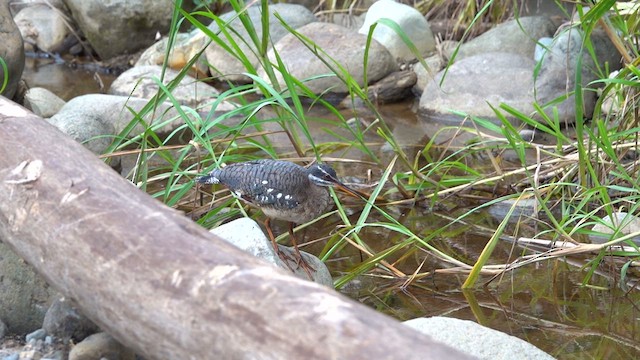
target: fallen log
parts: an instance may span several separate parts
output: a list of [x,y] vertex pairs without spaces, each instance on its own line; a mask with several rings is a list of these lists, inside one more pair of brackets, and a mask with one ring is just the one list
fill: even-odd
[[29,263],[52,285],[78,304],[81,311],[122,343],[148,359],[455,359],[465,356],[387,317],[322,286],[293,277],[255,258],[216,238],[200,226],[137,189],[103,163],[93,154],[41,119],[0,96],[0,238]]

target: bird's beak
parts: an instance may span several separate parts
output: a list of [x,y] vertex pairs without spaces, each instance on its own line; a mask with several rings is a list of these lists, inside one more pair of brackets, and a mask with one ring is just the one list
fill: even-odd
[[348,194],[357,198],[361,198],[368,199],[369,196],[357,190],[351,188],[336,179],[332,179],[333,181],[334,188],[338,189]]

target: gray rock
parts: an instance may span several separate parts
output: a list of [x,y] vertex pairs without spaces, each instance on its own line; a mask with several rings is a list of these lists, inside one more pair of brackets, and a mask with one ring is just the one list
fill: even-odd
[[[366,36],[353,33],[349,30],[336,24],[314,22],[297,29],[298,32],[312,41],[332,59],[326,58],[329,63],[335,61],[348,70],[350,75],[360,86],[364,86],[364,66],[363,62],[365,46],[367,41]],[[331,73],[330,69],[313,53],[293,35],[289,34],[285,36],[274,46],[285,66],[294,77],[302,80]],[[372,39],[369,55],[367,78],[370,84],[384,77],[397,69],[397,64],[387,49],[376,41]],[[327,92],[341,94],[348,92],[346,85],[336,77],[331,76],[314,79],[304,83],[313,93],[318,94]],[[286,85],[280,73],[275,74],[280,87],[285,89]],[[277,62],[272,48],[268,54],[270,60],[275,63]],[[262,69],[258,73],[263,79],[267,79],[266,75]]]
[[64,40],[71,31],[65,22],[65,20],[58,9],[52,8],[44,4],[36,5],[22,9],[14,18],[16,23],[19,28],[25,43],[35,46],[38,49],[47,52],[60,52],[64,47]]
[[9,1],[2,1],[0,4],[0,56],[7,65],[8,74],[5,74],[3,68],[0,66],[0,85],[4,80],[5,76],[8,76],[8,82],[6,87],[0,94],[10,99],[13,98],[21,78],[25,63],[23,42],[22,37],[18,28],[14,22],[9,7]]
[[91,335],[73,347],[69,354],[69,360],[104,360],[135,360],[135,354],[131,350],[126,348],[115,340],[111,335],[103,332]]
[[[159,87],[157,81],[159,81],[162,71],[162,67],[158,65],[147,65],[132,68],[121,74],[111,85],[109,93],[114,95],[131,96],[141,98],[150,99],[158,93]],[[187,75],[180,82],[171,92],[172,96],[181,104],[207,112],[212,109],[206,108],[204,104],[210,104],[215,101],[219,93],[215,88],[205,83]],[[178,76],[180,72],[166,68],[163,84],[167,84]],[[226,109],[228,111],[234,108],[224,102],[223,104],[227,104]]]
[[456,57],[456,61],[476,55],[491,52],[500,52],[517,54],[529,58],[533,58],[536,46],[537,38],[552,36],[556,29],[555,25],[547,16],[532,16],[530,17],[523,17],[503,23],[462,45]]
[[31,88],[25,93],[24,106],[39,116],[45,118],[53,116],[65,105],[65,101],[47,89],[39,87]]
[[[210,232],[218,236],[233,245],[251,254],[283,269],[289,270],[286,264],[276,254],[270,241],[255,221],[248,218],[241,218],[212,229]],[[333,281],[326,265],[316,257],[303,251],[301,253],[307,262],[316,271],[310,271],[314,282],[331,287],[333,287]],[[295,261],[291,261],[290,265],[294,270],[294,275],[300,278],[308,280],[308,276],[302,268],[296,268]],[[285,246],[279,246],[280,251],[295,260],[295,254],[293,249]]]
[[7,333],[7,327],[5,323],[0,319],[0,339],[3,339]]
[[[188,62],[204,48],[208,39],[204,33],[198,30],[190,33],[181,33],[177,34],[168,57],[166,59],[168,40],[166,36],[145,50],[140,57],[134,66],[137,67],[147,65],[162,65],[166,63],[167,67],[176,70],[180,70],[184,68]],[[209,70],[205,56],[200,56],[200,58],[196,61],[192,70],[205,77],[209,77]]]
[[[315,21],[315,16],[305,6],[284,3],[269,5],[269,28],[270,42],[275,43],[289,33],[275,16],[277,12],[290,27],[295,29]],[[213,76],[219,76],[223,79],[238,82],[248,82],[252,81],[241,73],[248,71],[238,59],[213,42],[205,51],[207,61],[211,66],[211,72]],[[227,21],[233,20],[227,25],[227,30],[242,52],[256,68],[260,63],[255,55],[257,51],[241,21],[236,16],[235,11],[220,15],[220,20]],[[258,38],[261,39],[262,35],[261,6],[253,6],[248,8],[246,12],[255,29]],[[216,22],[212,22],[208,29],[217,34],[221,30]],[[220,34],[221,39],[225,39],[224,35]]]
[[[147,104],[149,100],[131,97],[99,94],[90,94],[77,97],[71,100],[55,115],[47,120],[56,127],[76,140],[82,143],[95,153],[101,154],[111,142],[111,137],[123,131],[134,118],[129,108],[138,113]],[[149,124],[165,124],[156,130],[159,133],[167,133],[184,124],[184,121],[170,103],[166,102],[158,105],[156,110],[145,115],[143,120]],[[144,127],[138,123],[130,134],[138,134],[144,131]],[[151,115],[156,115],[152,120]]]
[[[592,231],[600,234],[589,234],[589,238],[592,243],[604,243],[613,240],[612,235],[619,229],[616,239],[629,234],[640,232],[640,218],[626,212],[617,212],[612,214],[612,216],[606,216],[602,218],[600,222],[596,224],[592,227]],[[640,236],[636,236],[629,239],[640,246]]]
[[47,120],[61,131],[71,137],[78,142],[83,144],[86,148],[97,154],[102,154],[108,147],[117,133],[113,125],[99,115],[85,111],[74,111],[66,110],[63,114],[62,110],[57,114]]
[[[418,56],[425,56],[427,53],[435,51],[436,47],[434,36],[426,19],[419,11],[412,7],[392,0],[381,0],[374,3],[367,12],[364,23],[358,32],[366,36],[369,33],[371,25],[383,18],[394,21],[404,32],[418,50]],[[401,61],[408,61],[416,58],[398,34],[391,28],[378,22],[372,37],[388,49],[394,59]]]
[[[440,117],[452,117],[451,110],[461,111],[471,115],[492,119],[497,118],[494,112],[488,104],[498,107],[501,103],[505,103],[526,113],[533,111],[532,76],[534,68],[534,63],[532,59],[509,53],[486,53],[461,60],[451,65],[447,71],[443,70],[433,80],[429,82],[420,99],[419,110],[422,115]],[[441,88],[439,84],[446,72],[446,77]]]
[[19,257],[0,239],[0,287],[0,317],[6,325],[8,333],[23,335],[41,327],[46,310],[58,294],[36,273],[32,267],[26,263]]
[[505,360],[517,358],[523,360],[553,360],[554,358],[526,341],[483,326],[471,321],[442,317],[433,317],[429,318],[419,318],[405,321],[404,324],[430,336],[434,339],[468,354],[480,359],[495,360]]
[[100,331],[99,327],[77,310],[72,305],[69,301],[63,298],[58,298],[53,303],[48,310],[45,315],[42,326],[46,333],[64,341],[72,339],[77,342],[92,334]]
[[20,360],[20,355],[19,353],[15,353],[4,357],[3,358],[2,360]]
[[31,343],[31,342],[39,340],[44,340],[45,336],[47,335],[45,330],[43,329],[38,329],[26,335],[25,339],[27,343]]
[[417,81],[413,88],[414,93],[418,94],[422,94],[425,88],[430,81],[443,69],[447,62],[439,55],[434,55],[424,59],[424,60],[427,65],[427,69],[419,62],[412,65],[412,70],[416,73]]
[[66,4],[72,12],[72,16],[92,46],[103,60],[125,54],[131,54],[154,43],[157,32],[166,33],[169,28],[174,7],[174,2],[170,0],[116,0],[112,1],[92,0],[66,0]]
[[[604,31],[596,29],[591,34],[591,41],[595,50],[596,60],[594,60],[589,52],[582,48],[583,34],[580,29],[570,27],[554,38],[553,42],[548,51],[543,56],[538,77],[535,81],[536,99],[540,105],[544,105],[558,98],[563,97],[574,90],[578,59],[581,58],[582,63],[581,72],[583,90],[583,117],[588,118],[592,116],[598,94],[593,89],[596,85],[589,84],[600,76],[595,71],[596,63],[603,69],[616,70],[621,67],[620,55]],[[564,100],[545,109],[546,116],[554,118],[554,109],[557,109],[559,122],[561,123],[571,124],[575,122],[576,112],[574,95],[570,95]]]

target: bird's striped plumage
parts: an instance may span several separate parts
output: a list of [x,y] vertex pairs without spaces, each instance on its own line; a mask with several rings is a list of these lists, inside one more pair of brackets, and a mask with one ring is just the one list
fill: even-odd
[[324,213],[331,203],[331,199],[326,187],[338,183],[335,172],[332,168],[326,165],[314,165],[309,168],[305,168],[291,162],[279,160],[263,159],[259,160],[231,164],[225,167],[213,170],[209,175],[199,178],[198,182],[206,184],[222,184],[229,188],[234,195],[247,202],[262,209],[267,216],[300,224],[310,221]]

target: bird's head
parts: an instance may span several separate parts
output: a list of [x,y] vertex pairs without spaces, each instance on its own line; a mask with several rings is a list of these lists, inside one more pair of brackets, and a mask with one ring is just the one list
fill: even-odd
[[307,170],[309,171],[308,176],[310,181],[314,184],[318,186],[329,187],[336,187],[353,196],[358,197],[362,197],[362,194],[351,188],[342,183],[337,177],[335,170],[331,167],[325,164],[314,164]]
[[308,176],[310,181],[314,184],[320,186],[327,186],[325,187],[341,184],[337,177],[335,170],[329,166],[324,164],[315,164],[308,168],[309,172]]

